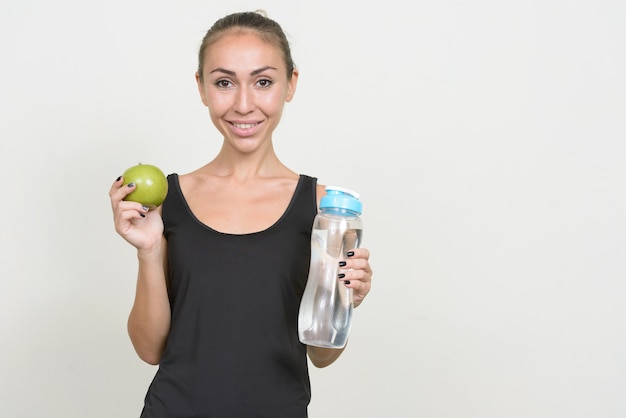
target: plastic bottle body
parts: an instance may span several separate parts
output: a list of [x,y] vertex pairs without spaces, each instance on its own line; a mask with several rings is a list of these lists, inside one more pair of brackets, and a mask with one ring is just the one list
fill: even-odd
[[346,345],[352,321],[353,303],[352,289],[346,287],[342,281],[338,279],[339,262],[346,259],[346,253],[352,249],[359,247],[362,239],[362,222],[358,214],[352,211],[332,208],[323,210],[315,217],[311,239],[311,259],[308,279],[301,303],[298,320],[299,338],[302,343],[309,345],[331,348],[342,348]]

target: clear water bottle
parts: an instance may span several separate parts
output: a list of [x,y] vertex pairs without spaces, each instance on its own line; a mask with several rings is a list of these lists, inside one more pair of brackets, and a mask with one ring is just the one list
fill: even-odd
[[331,348],[343,348],[346,344],[350,330],[354,305],[352,289],[346,287],[338,277],[340,261],[345,260],[346,253],[360,245],[362,238],[362,204],[359,200],[359,194],[349,189],[331,186],[326,186],[327,194],[321,199],[319,212],[314,221],[311,239],[311,255],[309,275],[299,310],[298,324],[299,338],[301,342],[308,345]]

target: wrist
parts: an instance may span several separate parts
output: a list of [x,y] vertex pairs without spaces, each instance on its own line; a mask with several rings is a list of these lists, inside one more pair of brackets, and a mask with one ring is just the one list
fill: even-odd
[[161,248],[160,241],[153,246],[142,248],[137,248],[137,257],[140,262],[145,262],[160,261],[162,257],[161,258],[162,253]]

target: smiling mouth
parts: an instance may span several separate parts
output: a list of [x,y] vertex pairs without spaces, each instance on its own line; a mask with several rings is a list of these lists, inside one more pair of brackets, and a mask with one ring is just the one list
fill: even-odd
[[237,128],[242,129],[250,129],[258,125],[258,123],[236,123],[232,122],[232,125]]

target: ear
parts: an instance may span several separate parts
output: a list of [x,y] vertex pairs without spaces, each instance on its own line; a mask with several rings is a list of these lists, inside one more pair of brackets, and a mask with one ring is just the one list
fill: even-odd
[[200,74],[196,71],[195,76],[196,80],[198,89],[201,97],[201,99],[204,105],[208,107],[208,103],[204,89],[204,85],[202,79],[201,81]]
[[299,74],[298,70],[294,69],[292,75],[292,76],[288,83],[287,93],[285,101],[290,102],[293,98],[295,94]]

